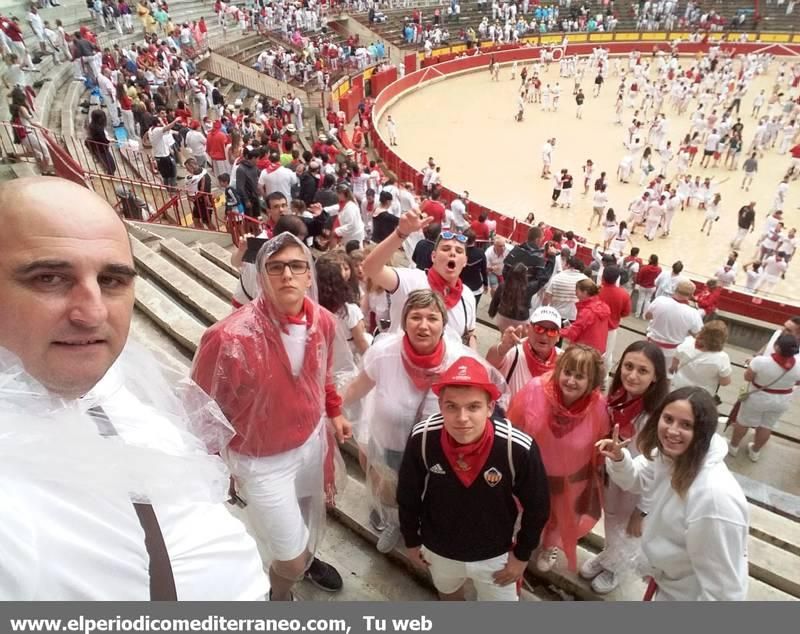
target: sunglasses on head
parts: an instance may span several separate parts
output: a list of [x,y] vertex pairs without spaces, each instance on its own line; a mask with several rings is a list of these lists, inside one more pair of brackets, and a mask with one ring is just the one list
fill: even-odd
[[440,240],[452,240],[454,239],[461,243],[467,243],[467,237],[462,234],[449,231],[442,231],[440,234]]
[[560,329],[553,327],[545,327],[538,324],[533,324],[533,328],[535,333],[540,334],[545,334],[550,337],[557,337],[560,333]]

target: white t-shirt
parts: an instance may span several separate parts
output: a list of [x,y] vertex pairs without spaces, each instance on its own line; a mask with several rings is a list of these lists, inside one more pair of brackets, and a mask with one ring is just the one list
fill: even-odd
[[165,128],[161,126],[150,128],[149,132],[149,136],[152,148],[152,155],[157,158],[162,158],[170,156],[170,149],[172,145],[167,137],[171,137],[171,131],[165,131]]
[[[376,443],[380,448],[398,451],[403,451],[412,426],[417,422],[414,418],[416,412],[420,409],[420,418],[439,412],[437,396],[430,390],[425,394],[415,387],[404,368],[401,353],[401,347],[393,337],[380,336],[367,351],[363,358],[363,372],[376,383],[373,394],[368,395],[372,400],[369,419],[369,430],[370,440]],[[424,405],[420,406],[424,399]]]
[[358,324],[364,320],[364,316],[359,306],[352,303],[346,303],[343,314],[335,313],[336,331],[336,337],[334,347],[334,365],[335,371],[339,369],[355,368],[355,355],[357,352],[354,346],[352,331]]
[[[523,346],[528,345],[527,338],[508,351],[503,359],[499,370],[507,382],[510,397],[513,398],[528,382],[534,378],[530,371],[525,356]],[[562,354],[562,349],[555,348],[557,354]],[[509,375],[516,360],[516,364],[510,376]]]
[[689,335],[697,334],[704,326],[697,310],[687,304],[680,303],[671,297],[658,297],[650,304],[648,311],[652,316],[647,332],[647,336],[657,342],[672,344],[680,344]]
[[[402,329],[402,310],[408,296],[413,290],[430,289],[426,273],[418,269],[394,268],[398,281],[397,290],[390,294],[390,317],[391,323],[390,332],[396,332]],[[448,320],[446,331],[460,340],[465,333],[475,330],[476,316],[475,298],[468,288],[464,285],[460,301],[452,308],[448,309]]]
[[676,349],[675,357],[679,362],[679,367],[672,379],[672,389],[688,386],[696,386],[704,388],[712,395],[716,392],[719,383],[719,379],[731,376],[732,370],[728,354],[722,350],[717,352],[698,350],[695,346],[695,337],[687,337]]
[[502,254],[498,255],[495,250],[494,245],[488,247],[485,252],[487,264],[487,270],[496,275],[501,275],[505,259],[511,250],[511,247],[507,242]]
[[206,150],[206,138],[202,133],[197,130],[190,130],[186,135],[185,142],[186,146],[191,152],[193,157],[198,157],[205,156]]
[[[115,601],[148,601],[150,597],[148,568],[149,560],[142,528],[129,497],[93,496],[71,484],[53,481],[42,482],[21,473],[5,477],[0,492],[0,595],[4,600]],[[269,587],[255,543],[243,526],[221,503],[153,504],[171,561],[178,600],[264,600]],[[112,368],[89,395],[114,395],[102,399],[104,411],[122,439],[177,455],[189,452],[171,424],[152,408],[144,406],[123,384],[123,377]],[[96,423],[87,415],[82,418],[96,432]],[[132,416],[139,409],[142,416]]]
[[286,167],[280,167],[269,174],[266,170],[262,170],[259,176],[258,184],[262,187],[266,195],[276,192],[280,192],[285,196],[287,201],[292,201],[291,190],[292,186],[297,185],[299,181],[296,174]]
[[466,207],[464,203],[460,198],[456,198],[451,202],[450,209],[452,213],[452,219],[456,229],[460,229],[467,226],[467,222],[465,217]]

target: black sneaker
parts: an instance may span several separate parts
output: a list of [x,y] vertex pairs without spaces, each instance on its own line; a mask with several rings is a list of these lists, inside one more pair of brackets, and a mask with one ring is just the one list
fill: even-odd
[[342,589],[343,583],[341,576],[335,568],[331,565],[326,563],[315,557],[305,574],[305,578],[321,590],[328,592],[336,592]]

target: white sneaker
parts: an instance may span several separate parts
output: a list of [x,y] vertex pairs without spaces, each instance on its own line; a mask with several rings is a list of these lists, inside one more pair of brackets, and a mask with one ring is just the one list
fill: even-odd
[[728,449],[728,455],[732,457],[736,457],[738,454],[740,447],[732,444],[729,444]]
[[601,563],[601,559],[599,555],[588,560],[580,567],[579,572],[580,575],[583,579],[590,580],[601,574],[605,570]]
[[754,443],[750,442],[747,446],[748,456],[751,461],[755,463],[759,461],[760,457],[760,452],[754,450]]
[[402,535],[398,524],[391,523],[387,523],[386,527],[380,535],[376,546],[378,551],[384,554],[391,552],[399,542]]
[[614,590],[618,586],[619,582],[616,573],[606,570],[604,570],[592,580],[591,586],[594,591],[599,594],[607,594]]
[[541,550],[537,558],[536,566],[539,571],[544,572],[549,572],[556,565],[558,558],[558,548],[546,548]]

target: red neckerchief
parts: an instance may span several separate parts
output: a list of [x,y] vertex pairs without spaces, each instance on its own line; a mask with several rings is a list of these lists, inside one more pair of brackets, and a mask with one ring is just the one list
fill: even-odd
[[426,355],[417,353],[411,345],[407,335],[402,338],[402,351],[401,356],[404,368],[408,376],[416,388],[421,391],[427,391],[440,374],[442,369],[441,365],[444,358],[445,346],[442,338],[432,353]]
[[294,316],[290,315],[286,315],[287,323],[295,325],[307,325],[307,309],[306,311],[307,305],[306,304],[309,300],[306,298],[304,298],[303,306],[298,314]]
[[774,361],[782,368],[787,371],[791,370],[794,366],[796,362],[795,356],[785,357],[775,352],[773,352],[771,356]]
[[[277,319],[280,326],[280,330],[285,333],[288,332],[287,326],[290,324],[297,325],[304,325],[310,329],[313,324],[313,313],[311,302],[308,297],[304,297],[302,309],[297,315],[293,316],[287,315],[277,310],[270,311]],[[268,300],[264,300],[265,307],[269,304]]]
[[620,387],[616,392],[610,395],[607,402],[609,414],[613,425],[619,425],[620,437],[624,439],[632,438],[636,432],[634,422],[643,410],[644,406],[643,395],[628,400],[628,394],[624,388]]
[[530,344],[527,340],[522,346],[529,371],[532,377],[536,377],[553,370],[557,360],[557,353],[554,346],[547,360],[542,361],[531,348]]
[[447,308],[450,309],[456,306],[460,300],[462,295],[463,285],[462,281],[459,277],[454,286],[449,286],[446,281],[434,268],[429,268],[427,275],[428,282],[432,291],[433,291],[442,297]]
[[585,418],[586,411],[593,405],[599,392],[593,390],[568,407],[563,403],[561,391],[557,384],[553,375],[543,377],[543,391],[552,412],[549,422],[552,431],[555,437],[561,437],[570,431]]
[[441,433],[441,444],[444,455],[454,472],[465,487],[470,487],[477,477],[481,469],[486,463],[494,441],[494,428],[491,420],[487,419],[483,434],[480,439],[465,445],[460,445],[452,438],[443,426]]

